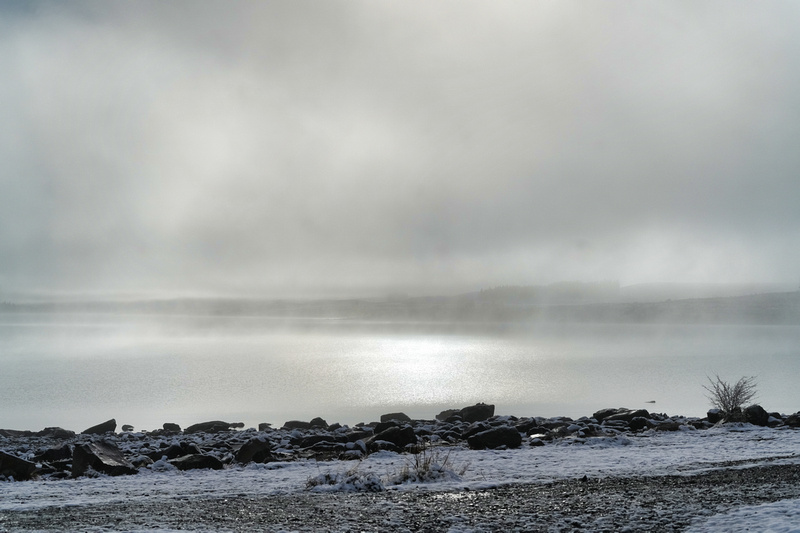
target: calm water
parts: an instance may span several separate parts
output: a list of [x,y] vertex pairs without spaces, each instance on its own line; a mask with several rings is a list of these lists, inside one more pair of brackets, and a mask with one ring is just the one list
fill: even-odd
[[320,415],[329,422],[353,423],[374,420],[382,413],[401,410],[413,417],[431,418],[442,409],[467,405],[480,401],[497,404],[497,414],[579,417],[604,407],[643,407],[656,412],[702,416],[709,406],[702,386],[709,374],[733,381],[744,375],[757,376],[760,403],[768,410],[790,413],[800,410],[800,328],[781,326],[655,326],[593,325],[543,326],[513,329],[479,326],[357,324],[338,321],[307,321],[289,326],[271,319],[159,317],[0,315],[0,428],[37,430],[52,425],[79,431],[109,418],[143,429],[157,429],[166,421],[186,425],[212,419],[244,422],[249,427],[268,421],[277,426],[290,419],[309,419]]

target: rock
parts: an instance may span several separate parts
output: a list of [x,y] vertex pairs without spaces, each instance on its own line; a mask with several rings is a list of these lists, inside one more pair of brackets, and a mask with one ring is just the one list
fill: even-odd
[[259,423],[258,426],[258,431],[263,432],[271,429],[271,423]]
[[373,444],[377,441],[383,441],[391,443],[401,449],[410,444],[416,444],[417,440],[416,435],[411,427],[405,426],[407,427],[391,427],[382,432],[378,433],[367,439],[366,443],[369,448],[373,450]]
[[399,427],[400,425],[399,423],[393,420],[388,420],[390,421],[376,423],[374,427],[374,433],[380,433],[392,427]]
[[74,449],[73,453],[72,476],[77,477],[84,475],[90,467],[98,472],[114,476],[121,475],[134,474],[138,471],[125,457],[116,445],[107,441],[99,441],[81,444],[77,444]]
[[638,431],[642,429],[648,428],[652,425],[647,418],[641,417],[635,417],[629,422],[628,427],[633,431]]
[[0,436],[13,438],[18,437],[29,437],[33,435],[32,431],[22,430],[0,429]]
[[370,428],[358,428],[360,429],[355,429],[346,435],[348,441],[353,442],[361,440],[365,441],[375,434],[374,430]]
[[759,426],[767,426],[769,422],[769,415],[765,409],[758,404],[754,404],[744,409],[744,421]]
[[407,422],[411,422],[411,418],[406,414],[401,412],[392,413],[381,415],[380,420],[381,423],[384,423],[392,421]]
[[461,437],[462,439],[466,440],[473,435],[490,429],[490,426],[488,424],[481,422],[472,425],[468,428],[462,432]]
[[787,417],[784,422],[786,426],[793,427],[800,427],[800,412],[797,412]]
[[440,421],[445,421],[450,418],[456,415],[460,416],[461,410],[459,409],[448,409],[441,412],[434,417]]
[[669,420],[667,421],[663,421],[659,423],[656,427],[656,431],[676,431],[680,430],[680,423],[676,421]]
[[8,478],[12,478],[17,481],[29,480],[35,471],[36,467],[35,463],[27,461],[0,450],[0,474]]
[[645,418],[649,418],[650,414],[647,410],[643,409],[633,410],[625,409],[621,409],[616,413],[606,417],[604,421],[613,421],[620,420],[625,422],[629,424],[635,418],[640,417]]
[[91,427],[83,431],[82,434],[102,435],[109,432],[115,432],[116,428],[116,422],[114,418],[97,425]]
[[164,431],[171,432],[180,433],[181,429],[180,425],[173,423],[164,423],[162,427]]
[[346,438],[340,439],[334,436],[330,435],[311,435],[304,437],[297,440],[296,441],[292,440],[292,444],[297,444],[301,448],[307,448],[312,447],[319,443],[326,442],[345,442],[348,440]]
[[165,456],[169,460],[189,455],[202,453],[200,449],[196,445],[186,442],[179,442],[181,443],[171,445],[163,449],[148,453],[147,455],[154,460],[158,460]]
[[617,414],[622,411],[629,411],[625,408],[605,408],[593,413],[592,417],[600,423],[607,418],[613,415]]
[[63,444],[62,446],[49,448],[43,452],[33,457],[35,462],[52,462],[71,459],[73,454],[73,448],[68,444]]
[[486,420],[494,415],[495,406],[490,404],[478,403],[478,404],[461,409],[460,415],[463,421],[471,423]]
[[139,455],[131,460],[131,463],[137,468],[141,468],[146,467],[154,463],[153,459],[148,456],[144,455]]
[[328,424],[325,420],[320,417],[315,417],[317,418],[312,419],[309,423],[312,428],[327,428]]
[[36,433],[37,436],[48,437],[54,439],[70,439],[75,437],[75,432],[58,427],[48,427]]
[[311,425],[310,422],[292,420],[284,423],[282,429],[300,429],[302,430],[307,429],[311,429]]
[[230,423],[229,426],[230,429],[240,429],[244,428],[245,424],[242,422],[237,422],[233,423]]
[[495,449],[504,446],[511,448],[517,448],[521,445],[522,439],[520,434],[514,427],[502,426],[500,427],[495,427],[471,436],[467,440],[470,449]]
[[231,424],[223,421],[210,421],[191,425],[184,430],[184,433],[189,434],[204,432],[205,433],[216,433],[229,431]]
[[724,417],[724,413],[720,409],[714,408],[713,409],[709,409],[707,413],[707,418],[710,424],[716,424],[722,421]]
[[134,429],[135,428],[131,425],[126,425],[128,424],[124,425],[121,428],[123,432],[132,432]]
[[210,469],[219,470],[223,468],[223,463],[215,457],[203,454],[192,454],[169,460],[168,462],[180,470],[205,469]]
[[538,422],[534,419],[523,419],[515,424],[515,428],[521,433],[531,434],[533,432],[538,432]]
[[252,438],[243,444],[240,449],[236,452],[235,460],[240,463],[245,464],[250,462],[263,463],[269,462],[275,460],[271,452],[271,442],[265,438],[256,436]]

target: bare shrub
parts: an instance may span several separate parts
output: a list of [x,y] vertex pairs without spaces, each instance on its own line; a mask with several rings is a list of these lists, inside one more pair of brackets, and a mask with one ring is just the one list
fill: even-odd
[[723,413],[725,421],[743,421],[743,408],[754,400],[757,395],[755,377],[742,377],[734,385],[722,380],[717,374],[713,379],[708,377],[709,384],[704,386],[708,394],[707,396],[713,407],[719,409]]
[[413,454],[413,461],[407,462],[405,466],[393,475],[389,475],[389,482],[393,484],[412,483],[421,483],[439,481],[459,481],[469,467],[468,462],[458,466],[454,465],[450,455],[450,449],[445,453],[431,447],[421,447]]

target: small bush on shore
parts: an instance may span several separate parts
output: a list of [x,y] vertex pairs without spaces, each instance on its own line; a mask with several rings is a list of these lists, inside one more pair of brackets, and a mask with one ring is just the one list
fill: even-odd
[[459,481],[461,476],[465,473],[469,465],[465,464],[457,467],[453,463],[450,457],[450,451],[443,453],[431,447],[423,447],[414,454],[412,461],[408,461],[406,465],[388,479],[390,483],[397,484],[412,482]]
[[754,377],[742,377],[736,383],[732,384],[722,380],[717,374],[713,379],[708,377],[709,384],[703,386],[708,393],[708,397],[713,407],[719,409],[723,414],[723,420],[728,421],[743,421],[744,417],[743,408],[754,400],[757,395],[756,386],[756,382]]

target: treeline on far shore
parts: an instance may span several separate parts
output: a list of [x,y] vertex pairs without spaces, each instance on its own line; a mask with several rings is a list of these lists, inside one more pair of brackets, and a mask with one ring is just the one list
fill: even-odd
[[410,298],[303,300],[271,300],[236,298],[185,298],[119,301],[109,300],[13,302],[0,302],[0,313],[68,313],[161,314],[207,316],[258,316],[297,319],[326,318],[335,319],[399,321],[560,322],[636,323],[800,324],[800,291],[758,294],[728,297],[679,299],[650,302],[613,302],[557,303],[535,298],[520,298],[518,293],[508,297],[500,291],[481,291],[474,293],[452,296]]

